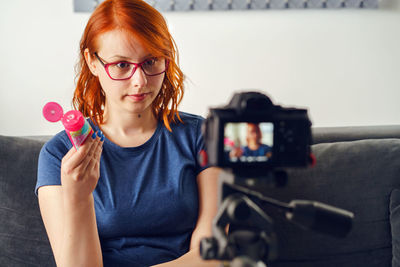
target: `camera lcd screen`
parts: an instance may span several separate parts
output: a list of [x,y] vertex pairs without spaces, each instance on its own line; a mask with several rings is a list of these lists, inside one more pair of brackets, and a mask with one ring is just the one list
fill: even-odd
[[251,123],[245,122],[229,122],[224,125],[224,161],[231,163],[249,163],[266,162],[271,159],[273,146],[274,125],[270,122]]

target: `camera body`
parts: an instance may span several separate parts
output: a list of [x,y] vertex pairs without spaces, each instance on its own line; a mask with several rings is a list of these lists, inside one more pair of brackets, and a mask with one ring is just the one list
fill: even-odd
[[256,92],[244,92],[235,94],[228,105],[224,107],[211,109],[209,114],[203,125],[203,131],[208,159],[208,163],[212,166],[231,169],[235,172],[251,173],[263,175],[266,170],[271,170],[275,168],[294,167],[305,167],[311,163],[311,146],[312,142],[311,125],[306,109],[286,108],[276,105],[264,94]]

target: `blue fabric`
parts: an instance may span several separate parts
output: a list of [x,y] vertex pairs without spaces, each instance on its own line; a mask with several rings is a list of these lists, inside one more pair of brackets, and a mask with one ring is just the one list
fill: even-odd
[[[140,147],[122,148],[105,138],[100,165],[100,176],[97,186],[93,192],[97,222],[103,256],[104,266],[147,266],[172,260],[186,253],[189,248],[191,236],[197,222],[198,210],[198,191],[196,177],[206,167],[201,167],[197,161],[197,155],[204,146],[201,131],[202,118],[191,114],[179,112],[184,123],[171,124],[172,133],[167,130],[161,121],[152,137]],[[38,167],[38,178],[35,193],[41,185],[60,185],[60,166],[62,158],[72,146],[64,130],[45,144],[40,153]]]
[[252,150],[247,146],[246,145],[243,149],[243,156],[266,156],[267,153],[271,151],[271,147],[267,145],[263,144],[261,144],[259,148],[256,150]]

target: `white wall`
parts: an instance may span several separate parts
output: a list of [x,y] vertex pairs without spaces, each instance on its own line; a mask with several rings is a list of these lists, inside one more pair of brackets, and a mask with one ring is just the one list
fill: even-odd
[[[376,125],[387,124],[400,124],[400,8],[396,0],[391,0],[390,7],[377,10],[316,10],[250,11],[166,13],[166,18],[180,50],[181,67],[188,77],[187,90],[180,109],[205,116],[209,107],[227,103],[234,92],[246,88],[260,89],[270,95],[275,103],[308,108],[314,126]],[[67,110],[71,108],[71,100],[74,87],[74,68],[78,54],[78,43],[89,14],[73,13],[72,0],[47,0],[33,1],[13,0],[2,4],[0,14],[0,135],[22,135],[53,134],[62,129],[61,123],[51,124],[43,119],[41,113],[42,106],[49,101],[58,101]]]

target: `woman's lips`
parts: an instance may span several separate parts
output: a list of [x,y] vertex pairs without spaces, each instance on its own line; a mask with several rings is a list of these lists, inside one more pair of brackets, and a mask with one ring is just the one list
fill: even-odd
[[142,101],[151,93],[142,93],[140,94],[136,94],[128,95],[129,98],[137,102]]

